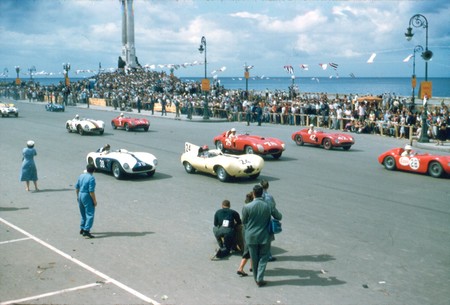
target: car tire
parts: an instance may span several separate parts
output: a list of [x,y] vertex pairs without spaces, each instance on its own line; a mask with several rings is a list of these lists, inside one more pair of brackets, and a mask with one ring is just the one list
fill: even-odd
[[143,128],[145,132],[148,132],[149,128],[148,126],[147,126]]
[[280,153],[274,154],[272,154],[272,157],[275,159],[279,159],[281,157],[282,153],[281,151]]
[[332,143],[330,139],[329,138],[325,138],[323,141],[323,146],[325,150],[331,150],[332,146]]
[[352,147],[350,146],[343,146],[343,148],[342,146],[343,150],[347,151]]
[[383,161],[383,163],[384,167],[388,170],[395,170],[396,168],[395,160],[394,157],[390,156],[387,156]]
[[304,144],[304,142],[301,135],[299,134],[298,133],[295,137],[295,143],[299,146],[303,146]]
[[69,133],[72,133],[72,131],[69,125],[70,124],[66,124],[66,128]]
[[95,167],[95,164],[93,158],[89,157],[88,162],[89,165],[94,165]]
[[128,133],[130,130],[129,124],[125,123],[124,126],[124,128]]
[[225,182],[228,181],[229,177],[228,173],[225,170],[222,166],[218,166],[215,170],[218,178],[221,182]]
[[185,161],[183,164],[185,169],[187,173],[191,174],[195,172],[195,170],[191,164],[189,162]]
[[117,127],[113,121],[111,121],[111,125],[113,129],[117,129]]
[[246,154],[254,154],[254,151],[252,147],[250,146],[246,146],[244,150]]
[[105,134],[104,133],[104,130],[102,130],[98,133],[101,135]]
[[111,168],[113,176],[118,180],[122,178],[124,174],[122,169],[120,165],[117,161],[113,162],[113,163]]
[[151,171],[150,171],[146,173],[148,177],[152,177],[155,173],[155,170]]
[[220,141],[216,141],[216,144],[215,142],[216,149],[217,149],[223,152],[224,150],[224,146],[222,142]]
[[428,171],[429,175],[436,178],[440,178],[443,174],[443,169],[442,165],[439,162],[435,161],[431,161],[428,167]]
[[77,130],[80,135],[84,135],[85,133],[82,127],[80,126],[82,125],[78,125],[77,128]]

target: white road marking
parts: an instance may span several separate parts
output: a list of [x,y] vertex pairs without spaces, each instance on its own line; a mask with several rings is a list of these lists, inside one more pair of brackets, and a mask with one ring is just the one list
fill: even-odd
[[89,288],[102,285],[99,283],[93,283],[85,285],[71,288],[70,288],[52,292],[42,294],[25,298],[3,302],[0,303],[2,305],[6,305],[19,303],[34,300],[41,298],[53,296],[55,295],[73,291]]
[[32,239],[28,237],[26,238],[24,238],[12,240],[0,242],[0,245],[10,243],[22,241]]
[[87,270],[102,278],[107,282],[110,282],[122,289],[135,296],[146,302],[156,305],[161,305],[158,302],[150,298],[120,282],[93,268],[77,259],[54,247],[22,229],[10,223],[2,218],[0,218],[0,221],[19,232],[25,235],[58,254],[78,265]]

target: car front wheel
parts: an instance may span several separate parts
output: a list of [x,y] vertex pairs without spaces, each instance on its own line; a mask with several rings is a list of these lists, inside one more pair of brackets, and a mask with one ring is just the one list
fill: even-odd
[[437,178],[441,177],[443,173],[443,168],[441,164],[438,162],[434,161],[430,163],[428,168],[428,172],[430,176]]
[[78,125],[77,130],[80,135],[84,135],[85,133],[83,129],[80,125]]
[[396,168],[395,160],[394,157],[390,156],[388,156],[384,159],[383,163],[386,169],[391,170],[395,170]]
[[327,138],[323,140],[323,145],[324,149],[329,150],[332,148],[332,144],[330,139]]
[[218,166],[216,170],[216,171],[218,178],[221,182],[225,182],[229,179],[229,175],[228,174],[222,166]]
[[117,127],[113,121],[112,120],[111,125],[113,129],[117,129]]
[[123,172],[121,167],[119,163],[118,162],[114,162],[112,165],[112,170],[113,176],[117,179],[121,179],[123,176]]

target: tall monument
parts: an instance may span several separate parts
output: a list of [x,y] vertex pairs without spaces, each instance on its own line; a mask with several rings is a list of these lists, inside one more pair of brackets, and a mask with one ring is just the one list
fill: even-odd
[[141,65],[139,65],[135,50],[134,27],[134,19],[133,0],[120,0],[122,8],[122,54],[119,58],[118,67],[121,68],[136,68]]

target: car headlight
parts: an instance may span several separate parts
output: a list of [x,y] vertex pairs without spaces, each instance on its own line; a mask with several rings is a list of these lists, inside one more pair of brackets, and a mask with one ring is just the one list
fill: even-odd
[[258,144],[257,146],[257,150],[261,153],[265,152],[264,151],[264,147],[262,145]]
[[122,165],[124,169],[128,170],[130,167],[128,163],[125,163]]
[[153,161],[154,166],[157,166],[158,165],[158,161],[159,160],[155,159]]
[[340,143],[340,139],[338,138],[339,139],[335,139],[335,143],[339,144]]
[[84,127],[85,130],[90,130],[89,124],[88,126],[87,123]]
[[285,150],[285,144],[284,142],[281,146],[283,151]]

